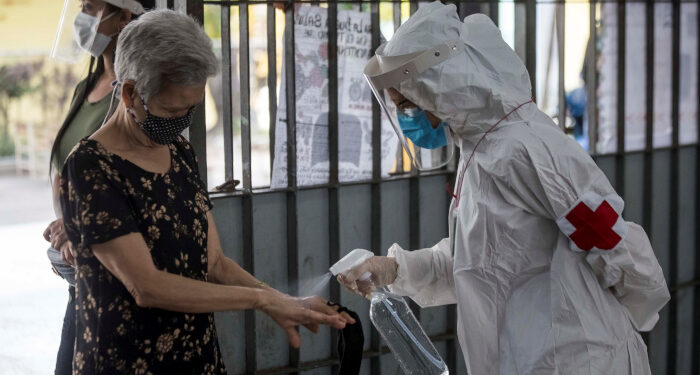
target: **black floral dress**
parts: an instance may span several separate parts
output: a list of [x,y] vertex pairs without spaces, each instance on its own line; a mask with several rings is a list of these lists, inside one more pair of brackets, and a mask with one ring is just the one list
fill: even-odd
[[98,261],[89,246],[135,232],[142,233],[157,269],[203,281],[207,281],[207,213],[212,206],[198,172],[195,155],[189,143],[180,136],[169,148],[171,153],[171,168],[166,174],[151,173],[108,151],[94,140],[84,139],[76,147],[66,161],[61,184],[61,202],[67,235],[76,248],[77,275],[76,302],[77,323],[73,374],[226,374],[219,349],[213,313],[191,314],[139,307],[123,284]]

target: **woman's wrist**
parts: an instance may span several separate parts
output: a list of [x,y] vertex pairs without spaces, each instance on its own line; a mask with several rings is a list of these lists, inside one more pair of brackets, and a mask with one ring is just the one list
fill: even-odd
[[256,310],[262,310],[268,305],[269,297],[269,292],[265,290],[261,289],[255,289],[254,287],[253,291],[254,291],[255,298],[254,307],[252,307]]

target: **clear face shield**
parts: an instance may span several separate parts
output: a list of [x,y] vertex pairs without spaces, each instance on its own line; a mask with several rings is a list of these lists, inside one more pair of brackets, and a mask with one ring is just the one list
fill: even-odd
[[108,19],[117,16],[118,12],[108,12],[106,2],[123,9],[128,9],[134,14],[142,14],[144,10],[140,3],[133,0],[65,0],[55,40],[50,57],[72,63],[77,62],[87,52],[96,57],[100,56],[112,39],[113,35],[106,35],[98,32],[99,25]]
[[398,137],[405,154],[416,169],[424,171],[437,169],[445,166],[452,159],[454,151],[454,139],[447,123],[440,121],[436,128],[432,123],[437,122],[435,118],[430,119],[428,114],[407,100],[403,100],[399,92],[395,89],[403,81],[417,77],[426,70],[444,61],[458,53],[457,41],[436,46],[427,50],[400,56],[383,56],[384,45],[380,46],[365,67],[364,75],[371,89],[384,111]]

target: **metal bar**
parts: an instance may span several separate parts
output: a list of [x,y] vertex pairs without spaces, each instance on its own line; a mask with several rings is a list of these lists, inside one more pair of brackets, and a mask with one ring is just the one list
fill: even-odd
[[526,11],[526,68],[529,73],[532,89],[532,97],[536,100],[537,86],[537,61],[536,57],[537,45],[536,41],[537,21],[536,0],[525,0]]
[[624,198],[625,192],[624,176],[625,168],[625,122],[626,110],[625,106],[626,98],[626,11],[625,0],[618,0],[617,5],[617,48],[618,50],[617,59],[617,152],[615,162],[615,188],[618,194]]
[[556,27],[558,62],[558,119],[560,127],[565,130],[566,126],[567,110],[565,86],[565,15],[565,4],[556,4]]
[[[372,176],[375,181],[381,179],[381,108],[376,98],[372,95]],[[377,1],[373,1],[370,5],[371,13],[371,49],[372,51],[370,55],[374,55],[374,51],[380,46],[380,25],[379,4]],[[373,224],[373,229],[378,228],[379,222]],[[378,201],[372,203],[379,203]]]
[[[286,188],[281,188],[271,189],[266,187],[253,189],[253,194],[257,195],[262,194],[270,194],[290,191],[292,189]],[[212,198],[218,199],[222,198],[242,196],[245,194],[241,191],[237,190],[230,192],[214,192],[210,193]],[[378,181],[380,183],[392,182],[405,180],[409,180],[413,177],[409,174],[405,174],[399,175],[385,177]],[[451,175],[455,170],[439,169],[440,170],[429,171],[420,173],[422,177],[445,175]],[[300,186],[295,189],[297,191],[306,191],[320,189],[325,189],[329,188],[330,184],[318,184],[314,185],[308,185]],[[375,181],[372,180],[359,180],[357,181],[350,181],[338,183],[339,187],[366,185]],[[686,145],[686,147],[695,147],[695,145]]]
[[242,186],[245,191],[250,191],[252,187],[251,176],[251,132],[250,91],[249,37],[249,7],[246,0],[241,0],[239,8],[239,49],[240,71],[240,114],[241,134],[242,168]]
[[222,64],[222,93],[223,107],[222,120],[224,139],[224,150],[225,180],[227,181],[232,180],[234,175],[233,160],[233,147],[232,98],[231,39],[230,16],[230,7],[226,6],[222,6],[220,10],[221,14],[221,42]]
[[[695,236],[694,240],[695,244],[695,274],[696,280],[700,278],[700,201],[696,194],[695,203],[695,213],[694,217],[695,225]],[[696,126],[697,136],[695,148],[696,153],[695,164],[695,191],[697,192],[700,187],[700,116],[696,116]],[[700,353],[700,323],[694,320],[693,327],[692,349],[690,353]],[[700,316],[700,287],[695,285],[694,292],[694,316]],[[700,34],[700,1],[696,1],[697,11],[696,29],[697,51],[700,51],[700,37],[697,36]],[[700,374],[700,356],[695,354],[692,358],[692,369],[691,373]],[[696,89],[696,111],[700,110],[700,79],[698,79]],[[698,56],[696,61],[697,65],[696,72],[700,78],[700,56]]]
[[523,62],[526,62],[527,59],[525,46],[526,32],[525,21],[526,15],[524,2],[513,2],[514,14],[513,20],[514,31],[513,36],[514,46],[513,46],[516,53]]
[[[252,195],[246,192],[242,199],[242,212],[243,256],[243,268],[253,273],[255,269],[255,263],[253,237],[253,218]],[[257,348],[256,325],[256,318],[254,310],[245,310],[244,315],[245,333],[244,331],[245,343],[246,374],[251,374],[255,373],[257,369]]]
[[[419,249],[421,244],[420,235],[420,181],[419,176],[414,166],[412,166],[412,170],[411,177],[409,181],[409,246],[411,250]],[[420,322],[420,307],[413,301],[409,299],[408,304],[416,317]]]
[[478,13],[483,13],[482,6],[484,4],[476,2],[458,0],[459,3],[458,8],[458,12],[459,18],[463,20],[467,16]]
[[[398,148],[397,146],[396,166],[395,173],[404,173],[404,150],[401,142],[397,138]],[[398,1],[393,4],[393,20],[394,32],[397,31],[401,24],[401,5]]]
[[585,60],[585,82],[587,94],[587,116],[586,120],[588,128],[588,148],[591,155],[596,155],[597,131],[597,97],[596,93],[597,89],[597,53],[596,49],[597,39],[596,4],[595,0],[590,3],[589,10],[589,39],[587,44],[587,48]]
[[[381,156],[382,152],[381,145],[381,109],[377,99],[372,94],[372,174],[374,181],[381,180]],[[378,255],[382,255],[381,242],[382,219],[381,210],[381,185],[375,182],[371,184],[371,228],[370,239],[373,252]],[[380,44],[380,13],[378,1],[372,1],[370,5],[371,45],[371,54],[372,56]],[[378,349],[382,346],[380,336],[376,328],[372,324],[370,338],[370,349]],[[381,368],[380,357],[373,357],[370,361],[370,371],[372,375],[377,375],[381,374]]]
[[[669,241],[669,268],[668,272],[670,285],[676,285],[678,281],[678,225],[679,221],[678,214],[680,208],[679,203],[679,150],[675,148],[671,151],[670,170],[670,187],[669,192],[670,196]],[[672,90],[671,97],[672,145],[677,147],[679,143],[680,89],[680,0],[672,0]],[[678,293],[672,292],[669,304],[669,335],[667,357],[667,374],[676,374],[678,319]]]
[[[328,41],[327,45],[328,51],[328,101],[329,105],[328,122],[329,164],[329,185],[328,196],[329,204],[328,208],[329,232],[329,267],[340,259],[340,246],[339,193],[338,184],[339,178],[338,165],[339,161],[338,150],[338,122],[339,118],[338,105],[338,67],[337,42],[338,38],[337,25],[337,3],[328,3]],[[340,302],[340,287],[338,283],[330,283],[330,300]],[[331,343],[336,343],[338,336],[337,330],[331,328]],[[339,358],[337,345],[332,344],[332,358]],[[337,364],[332,367],[331,373],[338,373],[339,368]]]
[[[418,249],[420,245],[420,204],[419,199],[420,187],[419,172],[412,163],[411,168],[411,177],[409,181],[409,246],[411,250]],[[408,302],[409,306],[417,319],[420,321],[420,308],[414,301],[410,300]],[[412,16],[418,9],[417,1],[413,0],[410,0],[410,15]],[[418,148],[414,148],[415,152],[415,159],[419,162],[421,158],[420,150]]]
[[329,185],[332,187],[337,185],[339,180],[338,129],[339,116],[338,103],[338,69],[337,42],[338,38],[337,21],[337,3],[328,3],[328,50],[329,68],[328,77],[329,81],[328,98],[329,107],[328,120],[329,162]]
[[[242,152],[243,186],[242,208],[243,267],[254,274],[255,268],[253,236],[253,198],[250,193],[252,189],[250,174],[250,99],[249,56],[249,28],[248,5],[246,1],[241,1],[239,7],[239,55],[240,107],[241,138]],[[257,345],[255,312],[251,309],[244,312],[246,348],[246,373],[251,374],[257,370]],[[225,136],[225,145],[233,142],[231,125],[227,128],[229,136]],[[230,172],[233,179],[233,164],[231,168],[227,168],[227,173]],[[222,39],[222,46],[228,49],[230,56],[230,44],[224,45]],[[230,105],[231,101],[229,98],[223,105]],[[223,8],[222,10],[222,31],[223,27]],[[232,151],[229,156],[232,164]],[[229,18],[227,9],[225,18]],[[227,126],[225,126],[224,131],[226,135]],[[227,25],[227,29],[231,26]]]
[[492,20],[498,27],[499,24],[499,1],[497,0],[490,0],[489,3],[489,16]]
[[[643,184],[642,225],[648,235],[651,239],[652,213],[653,173],[653,129],[654,107],[654,59],[655,41],[654,37],[655,23],[654,0],[647,0],[646,7],[645,23],[646,31],[645,39],[646,47],[646,86],[645,90],[646,100],[645,148],[644,152],[643,169]],[[647,332],[643,332],[642,337],[648,346],[650,342],[650,334]]]
[[694,279],[679,283],[680,284],[670,286],[669,289],[672,293],[688,288],[700,286],[700,278],[696,278]]
[[652,206],[653,168],[652,155],[653,147],[654,103],[654,68],[655,40],[654,35],[655,25],[654,0],[647,0],[645,24],[646,30],[645,40],[646,44],[646,102],[645,146],[643,180],[644,178],[643,195],[643,202],[642,223],[647,233],[651,233],[652,217]]
[[[203,100],[194,113],[192,123],[189,129],[189,140],[195,152],[198,156],[198,166],[200,177],[206,189],[207,185],[207,169],[206,146],[206,142],[205,105]],[[186,4],[187,8],[187,13],[195,19],[202,25],[204,9],[203,5],[200,1],[188,0]]]
[[[660,147],[661,146],[654,147],[654,151],[661,151],[665,150],[668,151],[676,149],[681,150],[697,146],[694,142],[693,144],[680,144],[676,146],[672,146],[672,145]],[[646,150],[642,149],[640,150],[636,150],[626,151],[620,154],[627,155],[643,154]],[[599,154],[595,156],[615,156],[619,154],[616,152],[610,152],[612,153]]]
[[269,141],[270,163],[270,172],[274,167],[275,139],[277,112],[277,72],[276,27],[276,11],[272,3],[267,4],[267,49],[268,71],[267,83],[268,91],[269,115]]
[[287,152],[288,156],[287,161],[288,186],[291,190],[296,189],[297,182],[296,179],[296,116],[295,79],[295,56],[294,15],[294,11],[293,6],[288,5],[285,11],[285,69],[286,91],[287,94],[291,93],[293,95],[285,95],[286,99],[287,145]]
[[[294,18],[294,4],[287,4],[285,11],[285,63],[286,85],[287,139],[287,176],[288,182],[287,203],[287,252],[289,289],[290,295],[298,295],[298,270],[297,194],[296,189],[297,185],[296,172],[297,167],[296,138],[296,100],[295,95],[296,91],[295,72],[295,41]],[[300,360],[300,351],[290,346],[289,351],[290,366],[298,367]]]

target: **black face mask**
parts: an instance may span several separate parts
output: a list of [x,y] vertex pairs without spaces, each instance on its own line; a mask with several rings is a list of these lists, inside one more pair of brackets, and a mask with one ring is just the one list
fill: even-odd
[[[191,125],[193,115],[194,107],[190,108],[187,113],[187,114],[181,117],[167,118],[160,117],[153,115],[148,111],[145,100],[141,97],[146,115],[144,121],[137,123],[145,134],[152,140],[157,143],[164,145],[172,143],[180,133]],[[131,116],[135,119],[134,113],[130,112]]]

